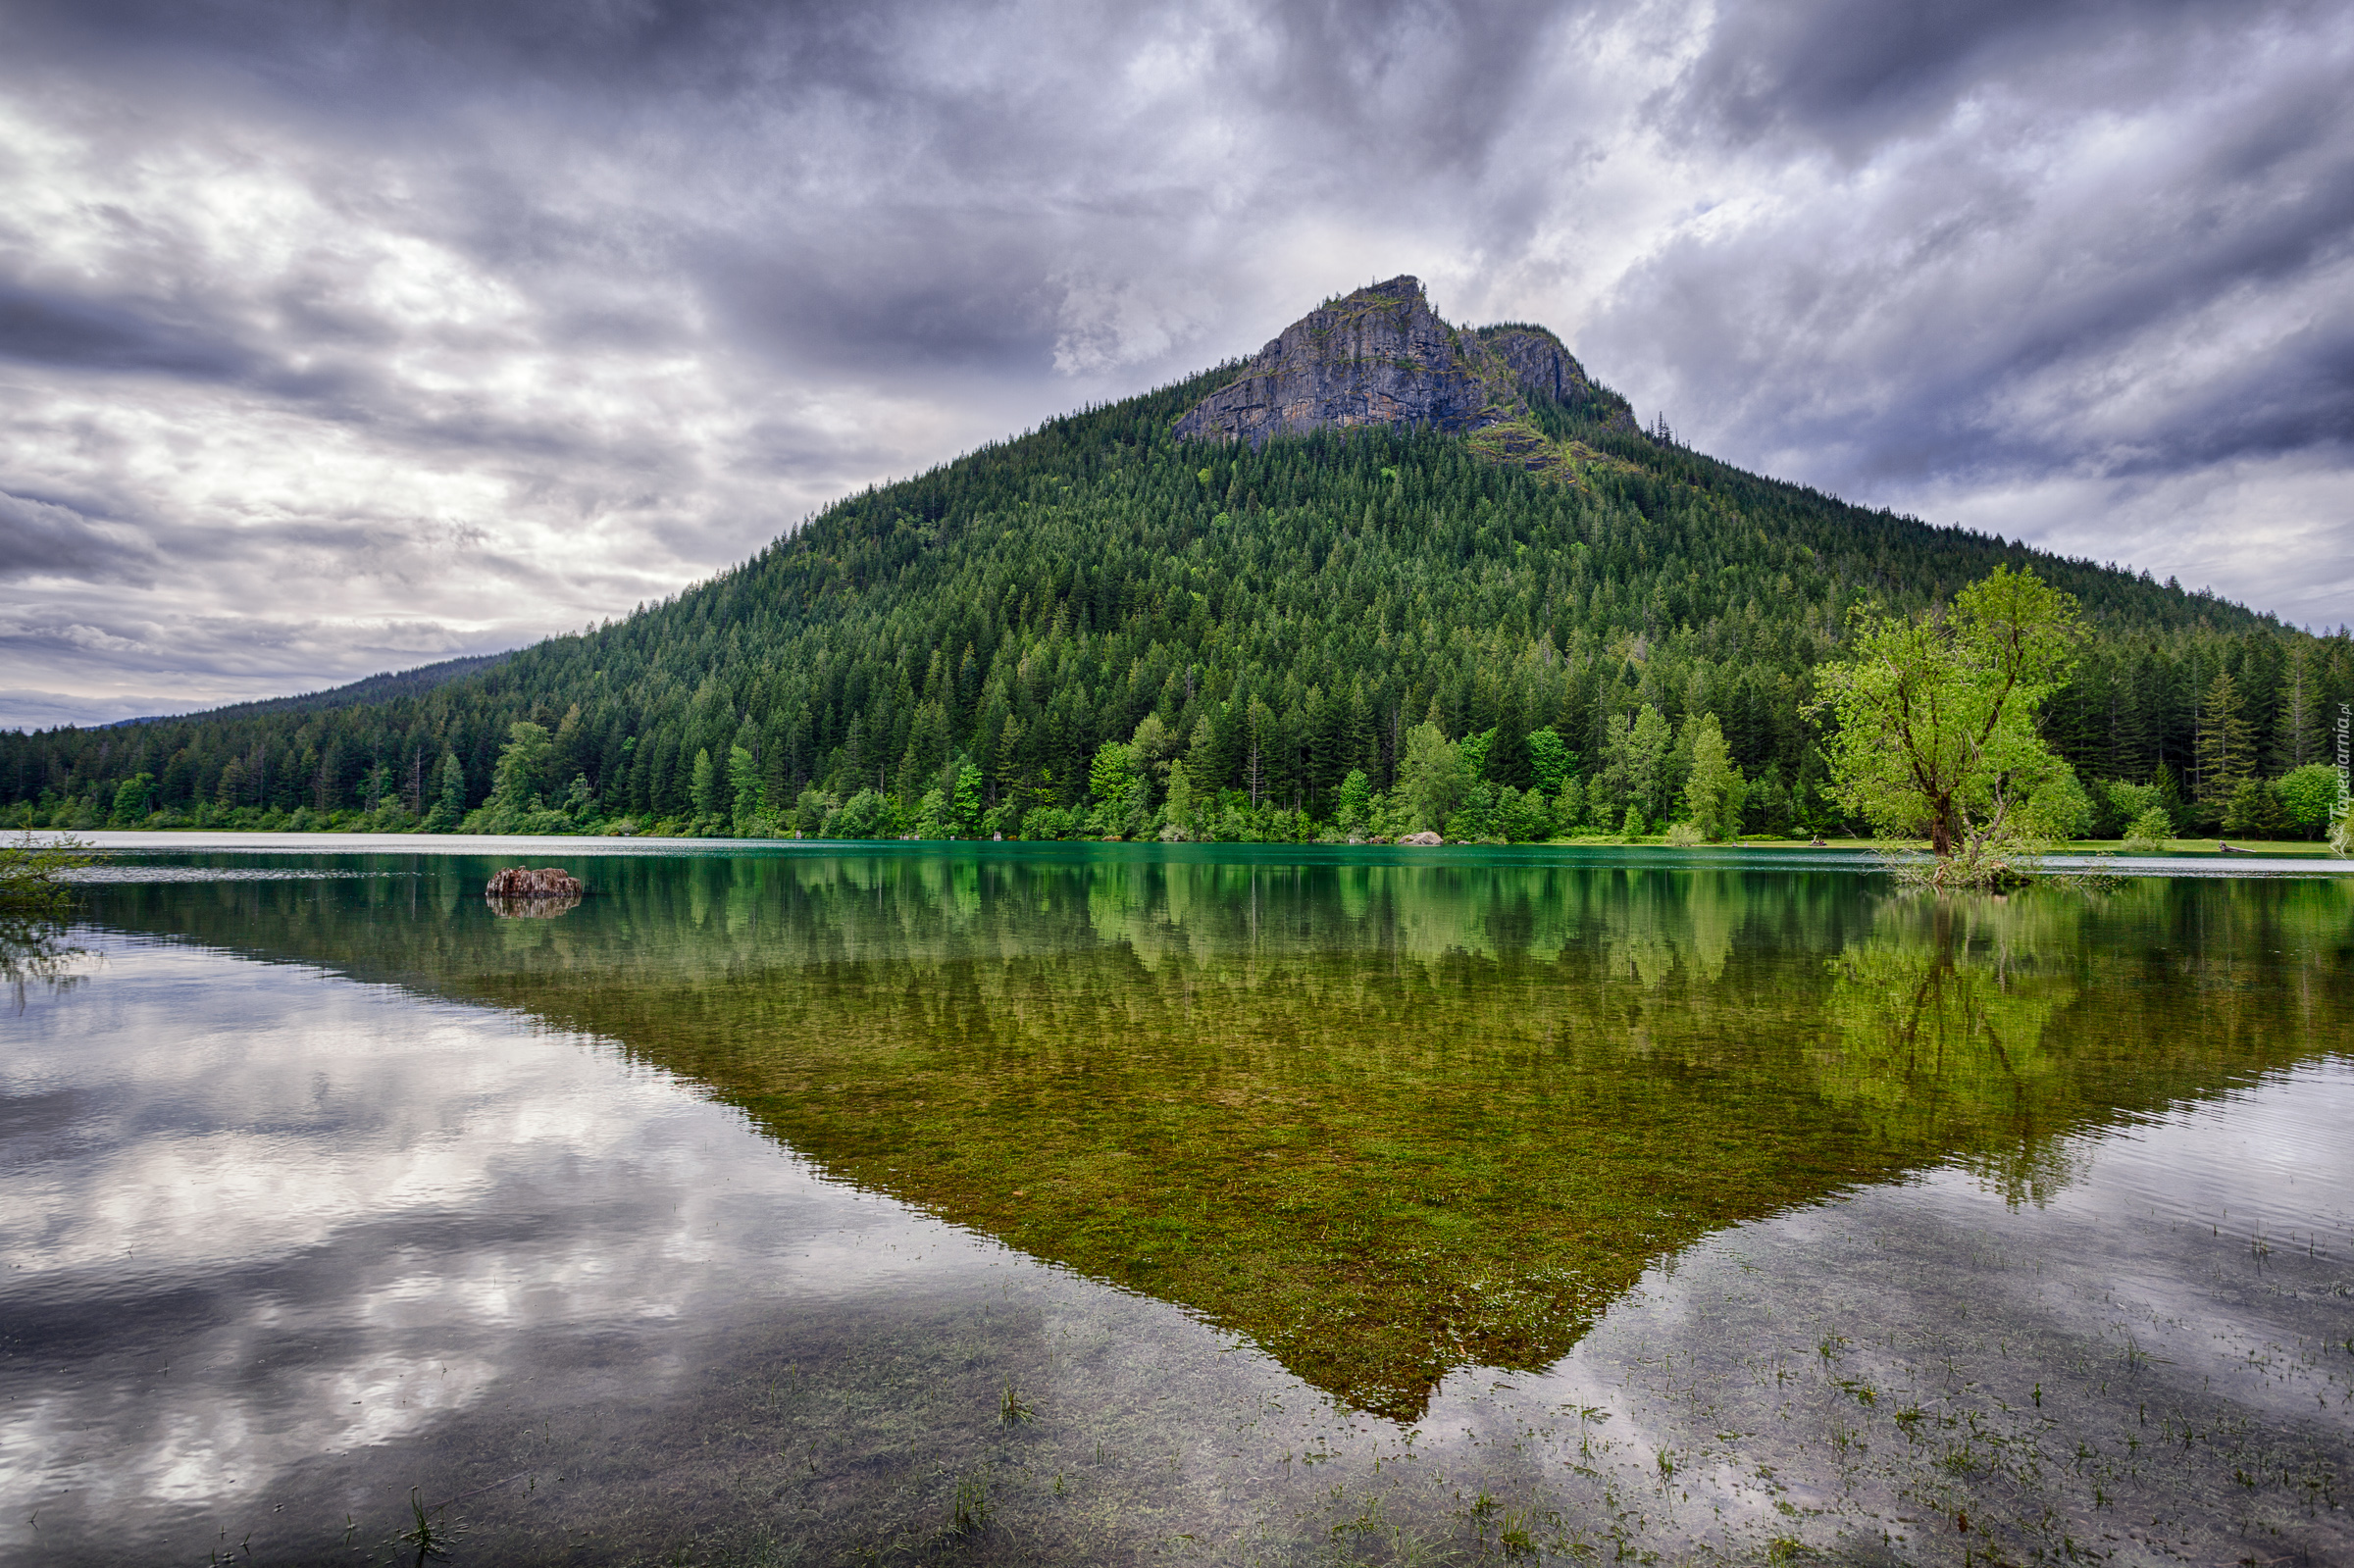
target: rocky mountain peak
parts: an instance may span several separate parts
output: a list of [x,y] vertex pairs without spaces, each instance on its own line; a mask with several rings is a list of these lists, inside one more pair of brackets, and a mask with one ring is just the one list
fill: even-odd
[[1364,425],[1419,428],[1463,434],[1529,421],[1529,394],[1569,402],[1592,389],[1581,367],[1551,331],[1519,324],[1469,330],[1454,328],[1434,314],[1418,278],[1404,275],[1326,303],[1289,327],[1244,366],[1236,378],[1202,400],[1177,423],[1179,437],[1245,441],[1256,448],[1273,435]]

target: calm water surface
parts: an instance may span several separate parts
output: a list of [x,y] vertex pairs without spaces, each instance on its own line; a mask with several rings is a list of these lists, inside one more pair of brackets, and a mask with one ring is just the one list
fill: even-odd
[[69,930],[12,937],[0,1092],[0,1557],[25,1563],[416,1560],[414,1500],[469,1562],[1774,1560],[2354,1562],[2354,883],[2136,879],[2110,892],[1931,901],[1860,869],[1464,853],[1369,863],[1311,853],[1019,846],[950,855],[907,850],[557,857],[591,884],[587,901],[505,916],[479,896],[493,860],[463,855],[133,854],[103,870]]

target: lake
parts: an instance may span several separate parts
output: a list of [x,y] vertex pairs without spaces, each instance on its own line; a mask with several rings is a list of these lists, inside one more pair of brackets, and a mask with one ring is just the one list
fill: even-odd
[[584,878],[585,899],[493,909],[481,890],[516,848],[480,840],[333,853],[179,842],[96,867],[71,926],[10,933],[0,1087],[0,1554],[12,1563],[414,1561],[429,1543],[461,1563],[981,1561],[2350,1562],[2354,1541],[2354,878],[2134,876],[2109,888],[1942,899],[1905,891],[1861,856],[1089,845],[536,845],[526,858]]

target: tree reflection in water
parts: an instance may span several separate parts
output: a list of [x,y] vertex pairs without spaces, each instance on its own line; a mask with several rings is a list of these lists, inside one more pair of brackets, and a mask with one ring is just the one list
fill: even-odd
[[1862,1184],[1960,1159],[2028,1201],[2064,1183],[2063,1138],[2324,1051],[2354,997],[2339,949],[2354,906],[2344,883],[2141,882],[2100,896],[2036,889],[2005,899],[1904,894],[1860,874],[1470,863],[1298,865],[1024,851],[611,860],[599,864],[596,898],[562,921],[499,921],[460,890],[483,874],[472,861],[419,862],[419,876],[339,885],[335,897],[283,882],[107,888],[102,918],[532,1013],[620,1040],[641,1059],[700,1083],[831,1174],[997,1237],[1031,1254],[1189,1307],[1356,1408],[1410,1420],[1448,1371],[1472,1363],[1528,1370],[1555,1362],[1650,1263],[1712,1231]]

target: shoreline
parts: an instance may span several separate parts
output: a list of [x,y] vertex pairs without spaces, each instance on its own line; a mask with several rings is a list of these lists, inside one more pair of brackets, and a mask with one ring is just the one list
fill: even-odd
[[[1130,842],[1114,840],[832,839],[243,832],[208,830],[93,831],[72,835],[64,830],[34,829],[37,843],[68,837],[101,852],[543,857],[715,855],[770,857],[857,854],[897,856],[979,854],[1011,858],[1039,858],[1079,852],[1150,860],[1239,858],[1328,864],[1448,863],[1469,854],[1556,864],[1663,860],[1667,864],[1725,868],[1744,862],[1779,868],[1876,869],[1892,858],[1922,859],[1926,849],[1917,841],[1847,839],[1816,844],[1759,839],[1685,847],[1654,841],[1596,838],[1518,843],[1451,843],[1434,846],[1390,843],[1247,842]],[[2126,876],[2354,876],[2354,861],[2331,858],[2325,845],[2266,844],[2225,854],[2210,840],[2176,840],[2183,847],[2127,856],[2100,841],[2072,841],[2046,858],[2046,868],[2062,872],[2095,870]]]

